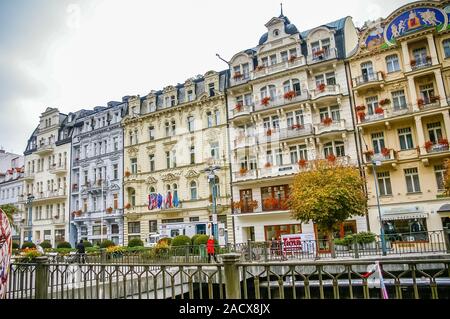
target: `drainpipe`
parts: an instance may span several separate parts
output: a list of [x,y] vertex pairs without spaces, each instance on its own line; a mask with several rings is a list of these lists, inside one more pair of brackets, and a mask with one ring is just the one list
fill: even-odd
[[[352,122],[354,129],[354,136],[357,149],[357,158],[359,170],[361,175],[364,179],[365,183],[364,184],[364,191],[366,195],[366,199],[368,203],[367,179],[364,168],[362,164],[361,153],[362,155],[362,138],[359,129],[357,128],[355,120],[356,116],[355,111],[355,107],[356,103],[355,94],[353,90],[351,70],[348,59],[345,63],[345,68],[347,80],[347,86],[350,94],[349,95],[350,105],[352,117]],[[367,206],[366,211],[366,222],[368,231],[370,231],[369,214]],[[366,143],[365,144],[367,149]]]

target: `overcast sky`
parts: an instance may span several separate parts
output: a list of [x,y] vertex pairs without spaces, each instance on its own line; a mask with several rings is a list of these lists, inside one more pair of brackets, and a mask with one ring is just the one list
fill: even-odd
[[[260,36],[266,31],[264,24],[280,13],[280,0],[245,1],[241,0],[170,0],[158,1],[136,0],[0,0],[0,146],[9,152],[23,153],[28,139],[38,123],[39,115],[48,107],[57,107],[65,113],[104,104],[112,100],[120,101],[124,95],[145,95],[153,89],[157,90],[171,84],[183,83],[187,78],[213,70],[223,70],[227,65],[215,57],[216,52],[228,60],[238,51],[256,46]],[[361,27],[366,20],[385,17],[398,7],[412,1],[398,0],[329,0],[313,1],[283,0],[284,14],[302,31],[347,16],[352,16],[356,25]]]

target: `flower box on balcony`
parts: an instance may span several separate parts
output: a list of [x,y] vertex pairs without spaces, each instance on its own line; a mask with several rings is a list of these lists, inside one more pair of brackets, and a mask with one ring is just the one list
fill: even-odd
[[364,154],[368,157],[370,157],[374,155],[374,151],[372,150],[367,150],[369,151],[365,151]]
[[413,68],[416,64],[418,62],[414,59],[411,59],[413,60],[410,60],[410,64]]
[[266,67],[263,65],[258,65],[255,69],[256,71],[260,71],[264,69]]
[[265,106],[269,105],[269,103],[271,99],[270,97],[265,97],[261,100],[261,104]]
[[383,114],[384,113],[384,109],[380,107],[376,107],[378,108],[375,108],[375,114]]
[[358,105],[360,106],[356,106],[355,109],[357,111],[364,111],[366,107],[364,106],[366,105]]
[[424,99],[420,98],[418,100],[417,98],[417,103],[419,108],[423,107],[425,103]]
[[246,168],[241,168],[239,172],[241,176],[246,174],[248,171]]
[[272,129],[268,129],[266,132],[266,136],[271,136],[273,132],[273,130]]
[[267,162],[264,166],[265,168],[269,168],[273,166],[272,165],[270,162]]
[[242,110],[242,104],[238,103],[237,105],[236,103],[235,109],[238,113],[239,112]]
[[357,115],[360,121],[361,122],[365,121],[365,119],[366,113],[362,111],[361,111],[357,113]]
[[326,51],[322,49],[318,49],[320,50],[316,50],[314,53],[314,56],[317,57],[323,55],[325,52]]
[[329,117],[327,117],[322,120],[322,124],[326,125],[327,126],[331,125],[333,122],[333,120]]
[[440,96],[438,95],[434,96],[431,96],[430,98],[430,102],[433,103],[438,102],[440,100]]
[[304,159],[300,159],[298,162],[299,167],[303,168],[307,166],[307,160]]
[[323,92],[325,89],[326,85],[323,83],[322,83],[317,86],[317,90],[320,92]]
[[391,103],[390,99],[386,98],[384,99],[383,99],[379,101],[379,105],[383,106],[384,105],[390,104]]
[[297,56],[293,55],[291,55],[289,59],[289,62],[292,63],[297,59]]
[[438,143],[441,145],[448,146],[449,144],[448,140],[444,138],[440,138],[439,140],[438,138]]
[[113,209],[112,207],[108,207],[106,210],[107,213],[112,213]]
[[426,56],[426,60],[428,64],[429,63],[432,61],[432,57],[430,56]]
[[235,74],[234,72],[233,79],[236,80],[242,78],[243,76],[240,72],[236,72]]
[[304,127],[303,125],[299,124],[295,124],[291,126],[291,129],[294,130],[303,129]]
[[390,149],[389,149],[385,147],[383,149],[382,147],[381,154],[386,157],[390,155]]
[[125,177],[129,177],[131,174],[129,171],[125,171]]
[[330,154],[327,156],[327,160],[332,163],[334,163],[336,160],[336,156],[334,154]]
[[296,92],[292,90],[293,91],[289,91],[285,93],[284,94],[284,99],[292,100],[296,95]]
[[434,143],[430,141],[426,141],[424,146],[428,153],[430,151],[434,144]]
[[131,204],[129,203],[128,202],[125,206],[126,209],[130,209],[131,208]]

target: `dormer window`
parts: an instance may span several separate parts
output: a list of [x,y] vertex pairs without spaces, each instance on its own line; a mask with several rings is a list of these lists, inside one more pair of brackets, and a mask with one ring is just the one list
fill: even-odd
[[193,101],[193,91],[192,90],[188,90],[188,96],[187,94],[188,100],[189,101]]
[[209,86],[209,96],[214,96],[215,94],[215,87],[214,83],[209,83],[208,88]]
[[171,106],[175,106],[175,96],[173,96],[175,95],[171,96],[171,101],[170,104],[171,102]]
[[279,35],[279,30],[277,29],[276,28],[273,32],[273,36],[276,37]]

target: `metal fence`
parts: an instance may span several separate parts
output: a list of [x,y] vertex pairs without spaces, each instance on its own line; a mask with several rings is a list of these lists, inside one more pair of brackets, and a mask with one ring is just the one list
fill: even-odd
[[[48,264],[46,258],[38,258],[32,263],[12,263],[7,298],[13,299],[162,299],[170,298],[191,299],[222,299],[227,298],[264,299],[329,299],[380,298],[379,280],[368,276],[367,271],[372,262],[368,261],[267,262],[249,263],[239,262],[240,254],[222,254],[223,264],[176,264],[134,265],[116,264]],[[413,298],[448,299],[450,294],[450,259],[435,259],[433,260],[410,260],[382,261],[382,271],[389,298]]]

